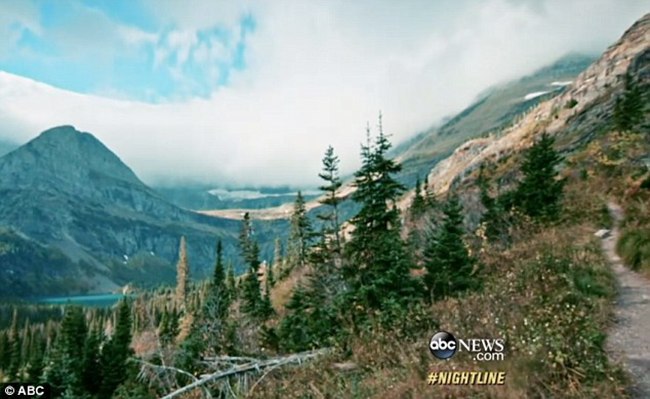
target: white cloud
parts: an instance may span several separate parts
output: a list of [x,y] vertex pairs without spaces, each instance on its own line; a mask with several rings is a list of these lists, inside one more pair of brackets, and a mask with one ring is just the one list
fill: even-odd
[[246,39],[246,69],[232,74],[229,87],[216,89],[208,99],[197,99],[174,103],[152,104],[114,100],[66,92],[4,74],[0,74],[0,127],[14,138],[25,140],[55,124],[72,124],[99,137],[149,183],[165,178],[211,179],[243,184],[307,184],[316,182],[322,153],[330,143],[342,157],[342,165],[347,173],[358,165],[359,144],[363,139],[366,120],[374,126],[378,111],[382,109],[386,130],[394,135],[394,142],[402,140],[469,104],[479,92],[494,84],[524,75],[571,51],[599,52],[618,38],[646,9],[641,1],[620,2],[615,0],[523,2],[491,0],[480,2],[316,2],[278,1],[258,3],[212,2],[193,3],[193,8],[176,1],[152,3],[152,8],[171,34],[158,42],[157,64],[164,67],[171,56],[180,62],[193,59],[214,68],[215,61],[231,58],[233,49],[218,41],[196,41],[196,32],[221,25],[235,33],[243,15],[252,14],[257,28]]
[[[176,0],[143,0],[150,11],[166,26],[174,26],[179,29],[194,30],[200,30],[212,27],[216,25],[231,27],[237,25],[242,15],[248,13],[251,8],[251,2],[246,0],[234,1],[193,1],[192,3],[180,2]],[[257,11],[265,5],[261,2],[256,5]]]
[[12,50],[22,35],[24,30],[29,30],[35,33],[40,32],[40,26],[38,22],[38,11],[33,4],[26,2],[17,2],[6,2],[2,4],[2,12],[0,12],[0,58],[6,57],[10,50]]
[[74,17],[67,18],[65,22],[43,32],[43,39],[53,44],[63,56],[70,59],[87,61],[91,58],[106,63],[112,62],[118,54],[122,56],[129,51],[139,51],[144,45],[154,43],[157,39],[157,35],[142,30],[116,21],[99,10],[75,2],[69,3],[70,11]]

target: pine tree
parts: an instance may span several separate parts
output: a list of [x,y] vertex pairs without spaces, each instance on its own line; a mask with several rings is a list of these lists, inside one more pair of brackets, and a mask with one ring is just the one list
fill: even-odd
[[478,279],[473,275],[474,261],[470,256],[463,240],[464,233],[462,207],[456,196],[451,196],[443,207],[444,219],[438,230],[431,236],[425,252],[425,267],[427,271],[424,280],[431,299],[439,300],[479,286]]
[[239,243],[242,256],[247,264],[249,264],[253,261],[252,256],[252,236],[253,232],[252,223],[250,218],[250,214],[247,212],[243,214],[242,225],[239,236]]
[[184,236],[182,236],[180,241],[179,250],[179,257],[177,265],[177,274],[176,297],[176,303],[183,309],[185,308],[187,299],[187,288],[189,276],[189,266],[187,256],[186,240]]
[[226,288],[228,293],[229,299],[230,297],[232,302],[233,301],[237,298],[237,284],[233,267],[231,263],[230,263],[228,267],[228,269],[226,277]]
[[18,315],[17,308],[14,308],[13,313],[12,322],[9,335],[9,347],[7,375],[9,376],[11,380],[20,380],[20,367],[22,362],[21,353],[21,345],[20,332],[18,328]]
[[82,383],[82,369],[78,366],[82,363],[83,357],[83,343],[85,342],[87,331],[85,320],[85,316],[82,309],[76,306],[67,306],[64,316],[49,363],[45,371],[45,381],[51,384],[55,396],[61,395],[70,397],[81,396],[83,392]]
[[337,312],[335,300],[343,290],[343,283],[337,265],[340,260],[341,250],[341,242],[339,234],[338,206],[341,201],[337,194],[342,182],[338,176],[338,160],[331,146],[327,149],[323,162],[323,172],[318,175],[326,182],[320,188],[325,197],[320,202],[326,208],[324,213],[317,215],[322,222],[319,241],[309,256],[309,260],[312,267],[308,275],[307,282],[295,287],[287,307],[287,315],[282,319],[274,336],[282,348],[288,351],[299,351],[322,346],[335,335],[340,324],[336,318]]
[[80,365],[81,371],[81,383],[85,391],[92,395],[96,395],[99,391],[101,384],[102,377],[101,374],[101,354],[100,349],[102,342],[101,324],[97,322],[97,326],[91,330],[87,336],[84,344],[82,361]]
[[481,223],[485,229],[485,236],[489,242],[493,242],[502,237],[505,232],[504,219],[505,211],[502,202],[497,199],[493,198],[490,194],[489,182],[485,170],[485,165],[481,164],[478,178],[477,179],[477,185],[480,191],[480,199],[485,211],[481,218]]
[[267,263],[266,268],[266,280],[267,290],[269,290],[274,287],[275,283],[274,268],[275,268],[272,263]]
[[9,366],[10,356],[10,340],[8,336],[7,331],[0,331],[0,370],[7,371]]
[[315,272],[309,276],[307,282],[295,288],[286,307],[287,313],[280,323],[277,333],[282,349],[289,351],[300,351],[327,346],[339,333],[341,325],[338,316],[339,305],[337,296],[341,291],[328,284],[332,279],[333,275],[327,275],[325,279],[319,278],[322,274]]
[[423,183],[424,199],[426,207],[432,209],[438,209],[439,205],[437,199],[435,195],[435,191],[429,181],[429,176],[426,176]]
[[169,312],[165,308],[161,315],[160,320],[158,326],[158,335],[160,343],[163,347],[168,345],[172,342],[175,335],[170,333],[170,319]]
[[25,319],[21,332],[20,347],[20,355],[21,361],[20,365],[21,371],[21,375],[24,374],[25,368],[24,366],[28,364],[29,359],[30,355],[29,351],[32,340],[32,329],[30,325],[29,319]]
[[206,353],[213,355],[219,354],[224,345],[224,328],[229,307],[231,302],[231,298],[226,285],[223,261],[223,248],[220,240],[217,244],[215,266],[212,280],[207,286],[205,298],[201,307],[195,316],[193,325],[188,336],[182,344],[179,362],[184,369],[190,371],[196,371],[196,360]]
[[419,176],[416,180],[414,197],[411,204],[410,210],[412,217],[417,218],[421,216],[424,212],[426,208],[426,203],[424,198],[422,195],[422,188],[420,178],[419,180]]
[[282,348],[288,351],[301,351],[325,346],[338,334],[341,320],[337,320],[339,303],[337,301],[344,288],[342,279],[334,263],[334,256],[327,250],[330,245],[337,245],[326,241],[324,232],[322,232],[321,239],[316,249],[310,257],[312,268],[309,273],[306,281],[295,288],[286,307],[288,313],[281,321],[277,333],[277,337]]
[[279,237],[275,239],[274,246],[273,266],[277,272],[282,272],[284,262],[283,255],[282,241]]
[[302,351],[312,347],[311,329],[309,327],[308,316],[307,312],[309,299],[305,289],[300,285],[294,288],[290,301],[286,304],[287,315],[282,319],[278,329],[278,334],[282,348],[289,352],[298,351]]
[[614,111],[614,121],[616,128],[622,131],[628,131],[638,126],[644,119],[645,106],[644,95],[639,85],[634,82],[630,74],[628,72],[625,76],[625,82],[624,91],[616,100]]
[[333,147],[329,146],[326,151],[322,163],[322,171],[318,176],[325,182],[318,188],[324,193],[324,197],[320,201],[321,204],[329,207],[329,211],[318,216],[325,224],[325,234],[329,235],[333,235],[333,244],[330,249],[339,255],[341,250],[339,205],[342,200],[338,196],[338,191],[342,185],[342,181],[339,175],[339,158],[335,155]]
[[32,336],[32,341],[30,347],[29,367],[27,368],[27,372],[30,381],[39,381],[43,372],[44,366],[44,357],[46,349],[46,344],[45,337],[43,337],[42,333],[37,333],[35,332]]
[[562,159],[553,147],[554,139],[544,132],[539,141],[527,151],[524,162],[521,169],[525,177],[514,193],[514,204],[526,214],[531,217],[543,220],[554,220],[559,217],[561,210],[561,204],[564,181],[557,179],[558,173],[556,169]]
[[179,333],[179,328],[178,315],[173,307],[171,311],[165,308],[163,309],[158,328],[159,328],[158,333],[160,341],[162,346],[167,346],[173,343],[176,337]]
[[213,275],[212,285],[212,289],[215,289],[221,295],[223,295],[225,288],[225,271],[223,261],[223,247],[222,242],[220,239],[217,244],[216,255],[216,261],[214,270]]
[[287,247],[289,268],[304,266],[307,258],[308,249],[312,234],[311,224],[306,212],[305,201],[300,191],[298,191],[294,205],[293,212],[291,218],[291,228]]
[[131,335],[132,323],[130,306],[127,299],[122,299],[117,308],[116,320],[114,332],[102,350],[100,363],[102,379],[98,395],[99,398],[111,398],[113,393],[121,383],[125,381],[128,375],[127,370],[127,362],[129,358],[134,353],[130,347],[132,337]]
[[265,318],[268,310],[265,305],[261,294],[261,288],[258,275],[260,265],[259,256],[259,247],[256,241],[251,239],[250,234],[250,219],[245,214],[244,223],[240,237],[240,245],[243,251],[243,255],[247,262],[249,267],[248,273],[244,277],[242,283],[242,288],[241,297],[243,302],[242,307],[244,311],[252,317],[257,318]]
[[344,269],[345,277],[350,289],[347,295],[349,309],[380,309],[397,305],[406,305],[418,295],[419,287],[410,273],[412,265],[400,234],[400,214],[395,203],[405,188],[392,177],[401,170],[401,166],[386,155],[392,146],[382,128],[380,116],[379,133],[373,146],[370,142],[370,132],[367,128],[367,144],[362,146],[362,166],[355,174],[355,190],[352,199],[361,205],[361,211],[351,220],[354,227],[351,240],[346,246],[350,258]]

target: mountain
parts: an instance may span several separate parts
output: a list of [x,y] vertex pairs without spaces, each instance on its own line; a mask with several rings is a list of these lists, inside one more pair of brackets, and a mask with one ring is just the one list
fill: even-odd
[[[56,264],[62,274],[60,281],[76,276],[78,284],[71,286],[62,282],[49,290],[56,292],[80,290],[105,291],[127,283],[150,285],[173,281],[179,240],[182,235],[187,237],[189,256],[194,277],[203,277],[213,264],[216,239],[224,240],[225,256],[235,258],[238,253],[236,244],[239,222],[231,219],[222,219],[194,213],[171,204],[146,185],[113,153],[91,134],[79,132],[71,126],[61,126],[47,130],[31,141],[0,159],[0,226],[5,232],[0,238],[0,268],[0,282],[19,281],[41,266],[42,257],[62,258]],[[33,255],[33,261],[16,261],[14,254],[19,247],[23,253],[44,253],[43,257]],[[271,251],[272,234],[261,227],[258,234],[269,242],[265,247],[266,253]],[[21,295],[45,294],[24,286]],[[0,295],[6,294],[7,284],[1,284]]]
[[[558,95],[540,103],[507,128],[497,134],[468,140],[453,151],[451,155],[440,162],[427,172],[428,180],[432,185],[429,189],[440,195],[445,194],[450,188],[475,185],[476,171],[481,164],[508,165],[509,159],[533,144],[542,132],[554,135],[565,156],[583,149],[599,135],[612,129],[612,118],[616,101],[625,89],[625,75],[629,74],[639,87],[642,93],[647,93],[650,88],[650,42],[647,37],[650,26],[650,14],[647,14],[626,31],[624,35],[604,52],[602,56],[581,73]],[[627,161],[637,163],[638,173],[642,177],[644,170],[650,170],[650,159],[647,154],[637,159]],[[507,187],[514,179],[518,169],[513,168],[501,177],[500,186]],[[469,190],[475,197],[466,204],[469,208],[478,201],[476,190]],[[412,197],[412,192],[402,200],[402,208],[406,207]],[[650,131],[646,112],[646,122],[641,128],[647,135]]]
[[0,138],[0,157],[10,152],[19,147],[19,145],[7,140]]
[[488,89],[472,104],[458,114],[441,125],[419,134],[410,140],[397,146],[393,152],[403,165],[403,170],[399,177],[400,181],[409,186],[413,185],[418,176],[423,179],[429,170],[438,162],[451,154],[454,149],[468,139],[481,136],[501,129],[513,123],[517,117],[539,103],[562,93],[573,80],[594,61],[595,57],[577,54],[570,54],[528,76],[509,83]]

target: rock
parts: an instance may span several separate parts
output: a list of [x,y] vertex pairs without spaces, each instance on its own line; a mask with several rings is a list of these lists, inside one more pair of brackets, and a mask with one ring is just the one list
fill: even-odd
[[610,236],[611,235],[611,231],[607,229],[599,229],[594,235],[599,238],[606,238]]

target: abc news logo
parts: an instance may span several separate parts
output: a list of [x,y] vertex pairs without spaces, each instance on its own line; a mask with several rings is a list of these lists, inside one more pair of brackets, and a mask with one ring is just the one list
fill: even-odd
[[51,399],[51,393],[50,386],[47,384],[14,383],[6,383],[4,384],[0,384],[0,399],[8,399],[13,398],[24,399],[28,398]]
[[451,333],[444,331],[440,331],[433,335],[429,342],[429,348],[433,356],[442,360],[449,359],[454,356],[457,352],[467,352],[473,355],[473,359],[477,361],[497,361],[504,360],[505,340],[501,339],[481,339],[477,338],[467,339],[456,339]]

